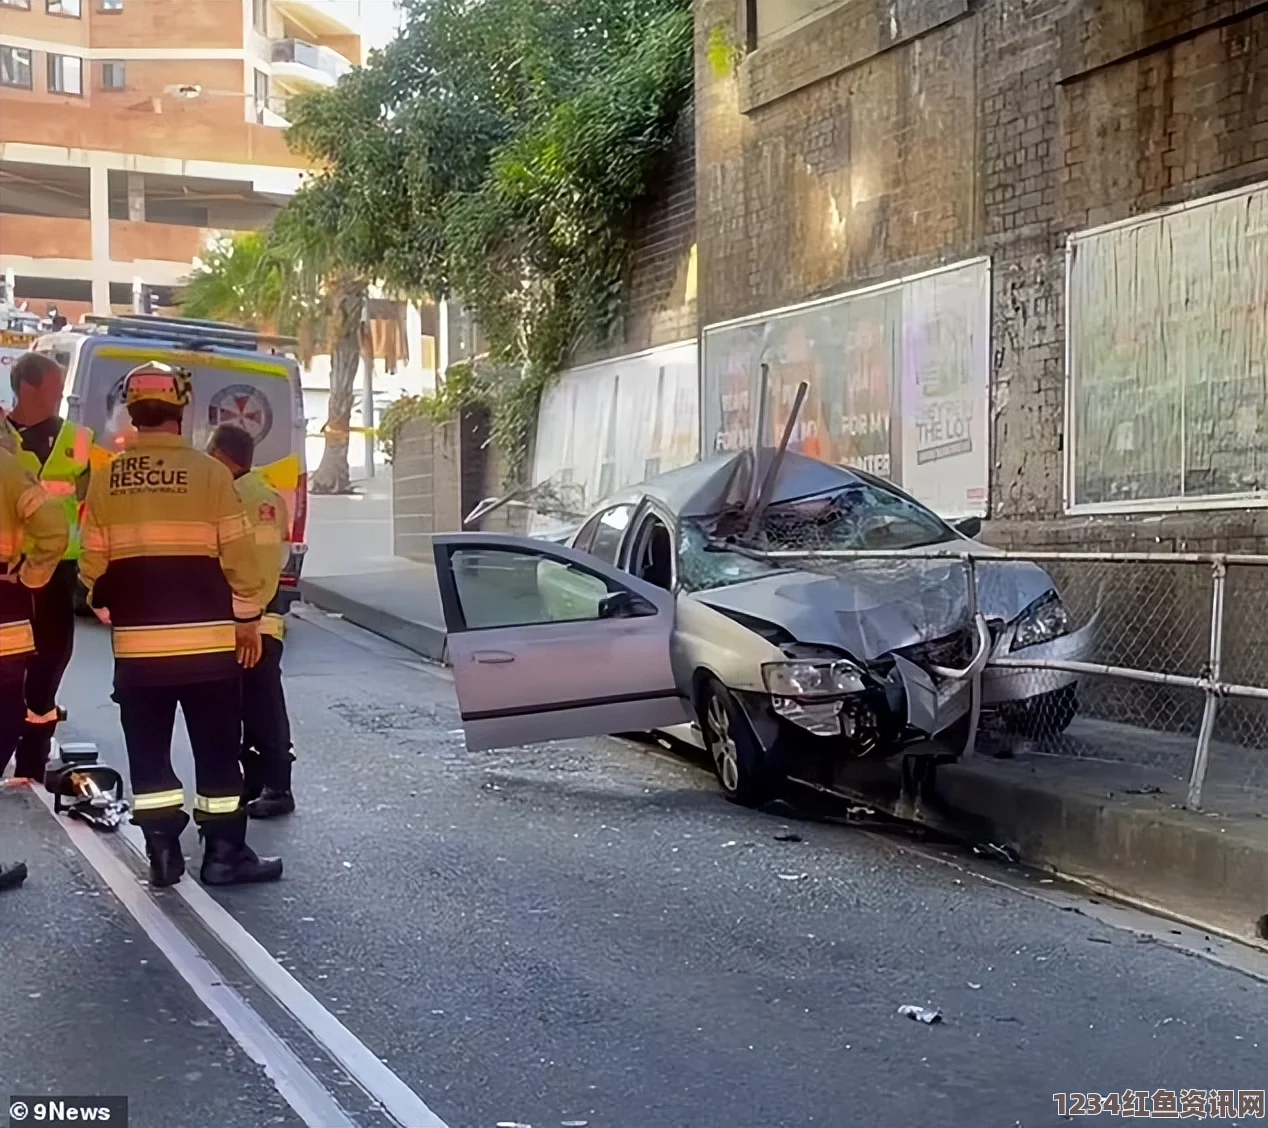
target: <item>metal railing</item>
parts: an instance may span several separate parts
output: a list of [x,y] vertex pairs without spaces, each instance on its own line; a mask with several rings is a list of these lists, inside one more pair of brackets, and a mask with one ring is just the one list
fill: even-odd
[[[1187,781],[1186,807],[1200,810],[1215,747],[1220,749],[1235,787],[1245,792],[1268,787],[1268,555],[1198,553],[998,551],[938,547],[896,551],[800,547],[794,536],[793,546],[761,549],[725,544],[726,549],[775,565],[831,573],[849,581],[848,570],[869,561],[887,565],[957,564],[965,569],[961,627],[969,628],[978,612],[992,624],[992,650],[982,671],[974,675],[974,710],[966,754],[975,750],[979,711],[1004,716],[1008,729],[1049,753],[1171,767],[1179,775],[1181,756]],[[1017,622],[998,609],[1002,569],[1041,567],[1058,591],[1069,619],[1066,629],[1037,645],[1008,646]],[[983,696],[983,679],[1002,681],[1019,674],[1033,694],[1013,701]],[[1081,728],[1077,736],[1066,733],[1075,712],[1075,684]],[[1028,568],[1032,590],[1042,588],[1043,579]],[[1040,701],[1057,714],[1045,717],[1036,712]],[[1197,728],[1186,750],[1184,736]]]
[[331,48],[315,45],[302,40],[292,38],[272,41],[271,60],[275,63],[296,63],[322,72],[332,79],[337,80],[352,69],[352,64]]

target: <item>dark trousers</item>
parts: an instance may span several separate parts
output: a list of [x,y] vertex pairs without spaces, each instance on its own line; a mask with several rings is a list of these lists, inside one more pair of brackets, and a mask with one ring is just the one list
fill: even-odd
[[30,654],[0,657],[0,774],[4,771],[13,755],[24,727],[25,715],[23,687]]
[[254,668],[242,671],[242,761],[250,792],[252,783],[279,791],[289,790],[291,786],[291,734],[282,678],[281,662],[284,648],[281,640],[265,635],[261,660]]
[[52,714],[56,707],[56,696],[63,676],[72,656],[75,624],[74,606],[77,588],[77,561],[61,561],[47,585],[33,592],[32,624],[36,649],[29,662],[25,685],[25,705],[30,714],[42,717]]
[[203,824],[237,819],[243,779],[238,761],[241,718],[241,690],[237,677],[177,686],[144,686],[116,689],[113,696],[120,708],[121,723],[127,748],[133,795],[133,822],[163,832],[179,832],[189,822],[183,810],[182,783],[173,770],[170,751],[177,706],[181,708],[191,743],[196,777],[195,821]]

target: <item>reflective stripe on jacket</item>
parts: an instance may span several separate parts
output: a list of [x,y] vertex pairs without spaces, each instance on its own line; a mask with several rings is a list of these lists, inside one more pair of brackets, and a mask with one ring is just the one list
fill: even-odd
[[81,478],[89,471],[94,434],[90,429],[64,420],[49,455],[42,466],[34,453],[24,448],[15,431],[16,445],[15,454],[24,467],[38,479],[50,496],[56,499],[64,510],[69,530],[69,541],[63,559],[77,560],[81,553],[81,531],[82,503],[79,496]]
[[[41,587],[48,582],[66,550],[69,532],[63,509],[46,491],[14,453],[0,448],[0,659],[34,651],[30,618],[32,589]],[[5,578],[16,574],[16,580]]]
[[276,607],[280,575],[289,555],[289,541],[290,521],[285,500],[257,470],[237,478],[235,485],[244,507],[248,521],[252,528],[260,568],[265,580],[264,601],[267,610],[261,624],[261,633],[282,640],[285,634],[284,620]]
[[91,480],[85,512],[80,573],[93,608],[109,610],[116,667],[115,685],[170,685],[227,677],[236,673],[235,622],[261,618],[265,588],[247,517],[228,470],[210,456],[194,450],[178,435],[144,432]]

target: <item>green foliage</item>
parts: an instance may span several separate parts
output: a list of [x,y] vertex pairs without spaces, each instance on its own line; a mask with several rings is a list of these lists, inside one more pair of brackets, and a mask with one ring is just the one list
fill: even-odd
[[487,389],[471,364],[464,363],[450,366],[442,383],[435,393],[423,395],[402,395],[384,410],[379,420],[378,437],[388,461],[392,461],[395,454],[395,444],[402,426],[410,421],[420,419],[438,423],[455,418],[463,408],[483,403],[487,397]]
[[333,88],[292,102],[288,141],[320,168],[282,214],[274,232],[301,260],[374,278],[395,292],[442,297],[454,292],[475,315],[489,343],[489,370],[479,394],[491,410],[493,434],[517,475],[522,472],[542,393],[581,338],[606,332],[617,312],[631,216],[650,185],[692,91],[692,15],[689,0],[404,0],[404,34]]
[[219,240],[205,252],[199,265],[185,286],[182,297],[182,313],[185,317],[228,321],[261,330],[276,326],[281,314],[284,285],[281,268],[273,256],[266,233],[250,232]]

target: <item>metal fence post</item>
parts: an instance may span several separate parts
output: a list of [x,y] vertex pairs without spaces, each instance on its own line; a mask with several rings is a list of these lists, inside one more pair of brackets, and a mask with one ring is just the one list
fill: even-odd
[[1213,579],[1210,642],[1204,708],[1199,730],[1186,803],[1187,807],[1194,810],[1200,809],[1203,788],[1208,766],[1211,742],[1218,708],[1219,684],[1221,680],[1221,663],[1225,589],[1227,566],[1224,557],[1217,557],[1212,566]]
[[[963,754],[966,758],[974,755],[980,718],[982,691],[982,671],[979,667],[972,675],[971,686],[970,723]],[[979,607],[977,581],[976,558],[970,555],[965,557],[968,607],[970,619],[976,629]]]

